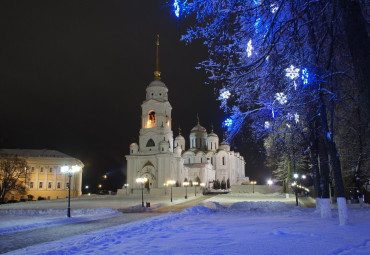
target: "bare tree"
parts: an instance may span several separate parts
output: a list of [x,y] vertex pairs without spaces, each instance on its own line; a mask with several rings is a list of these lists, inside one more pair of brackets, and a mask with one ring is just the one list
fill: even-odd
[[27,164],[25,160],[16,156],[2,156],[0,159],[0,203],[5,202],[5,198],[9,192],[14,191],[23,196],[26,192],[26,183],[28,176],[28,168]]

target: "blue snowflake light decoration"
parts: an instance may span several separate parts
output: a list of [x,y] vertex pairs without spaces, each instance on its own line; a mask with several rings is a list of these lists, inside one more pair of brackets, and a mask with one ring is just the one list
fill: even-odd
[[280,92],[281,93],[276,93],[275,97],[278,102],[283,105],[283,104],[287,103],[287,97],[284,93]]
[[176,17],[179,18],[180,14],[180,6],[178,0],[174,0],[173,6],[174,8],[174,12]]
[[231,127],[232,123],[233,125],[233,120],[230,118],[226,118],[223,123],[224,128],[225,127],[229,127],[227,128]]
[[286,76],[290,78],[290,79],[294,79],[298,77],[299,77],[299,73],[300,69],[295,67],[292,64],[290,67],[285,69],[286,73]]
[[307,68],[303,68],[302,71],[301,78],[303,82],[303,85],[307,85],[309,80],[309,73]]

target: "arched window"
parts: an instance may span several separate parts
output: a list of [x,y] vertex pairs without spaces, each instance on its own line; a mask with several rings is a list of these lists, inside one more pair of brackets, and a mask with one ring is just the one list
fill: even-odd
[[156,115],[154,111],[151,111],[150,113],[149,111],[147,123],[147,128],[150,128],[155,126],[156,119]]
[[151,139],[149,139],[147,143],[146,147],[154,147],[155,145],[154,141]]

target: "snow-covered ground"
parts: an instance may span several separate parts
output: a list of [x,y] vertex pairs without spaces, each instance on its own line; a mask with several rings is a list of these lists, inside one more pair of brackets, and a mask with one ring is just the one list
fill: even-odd
[[[285,199],[283,195],[277,194],[270,195],[252,194],[228,194],[217,196],[207,200],[199,205],[178,213],[170,213],[126,224],[99,230],[80,235],[67,238],[52,242],[39,244],[11,252],[9,254],[171,254],[294,254],[370,254],[370,208],[349,208],[350,224],[346,226],[339,226],[337,211],[333,209],[333,218],[327,219],[321,219],[319,214],[313,209],[295,207],[293,199]],[[90,210],[90,216],[84,216],[88,218],[98,217],[98,210],[104,209]],[[112,210],[106,214],[116,212]],[[2,216],[0,222],[4,224]]]

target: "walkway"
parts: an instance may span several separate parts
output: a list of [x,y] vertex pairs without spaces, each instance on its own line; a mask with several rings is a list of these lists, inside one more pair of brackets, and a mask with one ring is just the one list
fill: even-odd
[[125,213],[121,215],[108,218],[95,220],[84,222],[67,224],[63,225],[34,229],[18,232],[0,234],[0,254],[38,244],[46,242],[49,242],[72,236],[86,233],[92,231],[137,221],[150,217],[154,217],[169,212],[178,212],[195,205],[206,199],[210,198],[212,196],[199,196],[199,197],[182,203],[161,208],[156,209],[151,211],[141,212]]

